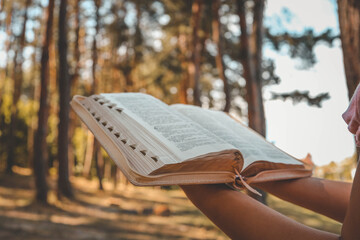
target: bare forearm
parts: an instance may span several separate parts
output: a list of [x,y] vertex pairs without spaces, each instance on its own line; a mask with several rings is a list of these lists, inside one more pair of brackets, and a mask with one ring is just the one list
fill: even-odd
[[359,237],[360,235],[360,227],[359,229],[360,223],[360,176],[360,165],[358,164],[354,180],[350,199],[349,204],[346,215],[343,225],[342,230],[342,236],[344,240],[353,239],[355,239],[355,236]]
[[284,181],[272,182],[258,184],[255,186],[282,199],[304,207],[324,215],[341,222],[344,220],[350,197],[351,188],[352,184],[350,183],[314,178],[303,178],[301,179]]
[[181,186],[188,197],[201,211],[232,239],[260,239],[264,240],[269,239],[294,239],[337,239],[337,236],[307,227],[292,220],[284,216],[256,201],[243,193],[231,190],[224,185],[198,185],[194,186]]

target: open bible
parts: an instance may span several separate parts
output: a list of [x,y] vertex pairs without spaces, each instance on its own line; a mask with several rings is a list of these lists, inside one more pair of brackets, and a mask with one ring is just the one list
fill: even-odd
[[241,187],[252,183],[290,179],[311,176],[311,171],[301,161],[294,158],[277,148],[255,132],[237,120],[222,112],[182,104],[168,105],[150,95],[139,93],[112,93],[89,96],[91,97],[74,96],[71,105],[73,109],[90,130],[131,183],[135,185],[173,185],[196,184],[231,183]]

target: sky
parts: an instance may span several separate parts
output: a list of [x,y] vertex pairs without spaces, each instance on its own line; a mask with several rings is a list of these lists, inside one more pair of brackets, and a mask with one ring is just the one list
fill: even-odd
[[[297,158],[304,158],[307,153],[311,153],[314,163],[319,166],[325,165],[333,161],[338,162],[353,155],[355,149],[353,136],[347,131],[347,127],[340,115],[347,109],[348,101],[346,83],[342,58],[341,44],[338,40],[332,48],[320,43],[315,49],[317,64],[309,69],[303,70],[299,69],[299,60],[292,59],[285,53],[278,53],[268,48],[264,48],[264,56],[274,59],[276,66],[276,72],[282,81],[279,85],[265,87],[264,92],[265,99],[269,99],[272,92],[290,92],[294,90],[309,90],[311,97],[323,92],[329,92],[331,99],[323,101],[322,108],[311,107],[304,103],[299,103],[295,105],[290,101],[270,100],[265,101],[265,111],[267,122],[267,139],[280,148]],[[331,28],[335,33],[339,33],[339,28],[337,16],[336,2],[331,0],[319,0],[315,1],[309,0],[296,1],[276,0],[268,0],[265,12],[265,24],[275,26],[276,31],[276,18],[282,18],[282,26],[278,26],[279,30],[283,28],[300,33],[307,28],[312,28],[316,33],[320,33],[326,29]],[[290,14],[283,14],[290,12],[291,17],[286,17]]]

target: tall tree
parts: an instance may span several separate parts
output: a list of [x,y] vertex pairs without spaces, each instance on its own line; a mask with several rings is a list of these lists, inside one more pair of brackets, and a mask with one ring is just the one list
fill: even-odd
[[98,44],[97,39],[99,32],[99,24],[100,16],[99,12],[100,4],[100,0],[94,0],[95,10],[95,33],[93,38],[92,53],[92,62],[93,60],[92,67],[92,76],[93,80],[91,89],[92,95],[93,93],[94,95],[98,88],[98,82],[96,78],[96,75],[97,71],[96,71],[98,59],[98,51],[97,46]]
[[[10,4],[10,6],[6,5],[2,7],[2,11],[6,12],[5,26],[6,38],[5,45],[4,49],[7,54],[11,48],[11,26],[13,11],[13,3],[14,2],[10,1],[6,3]],[[8,63],[9,61],[8,56],[6,59],[5,70],[1,71],[0,74],[0,79],[3,79],[0,84],[0,107],[2,106],[4,90],[6,83],[8,75]],[[0,120],[0,125],[3,125],[3,121],[1,117]],[[5,3],[5,1],[2,1],[3,6]],[[9,9],[4,9],[5,7]]]
[[238,0],[237,4],[240,21],[241,36],[240,37],[240,60],[243,67],[243,76],[246,82],[246,95],[248,106],[248,116],[249,126],[260,134],[264,136],[266,131],[265,126],[265,119],[262,95],[262,66],[261,68],[262,60],[263,27],[262,22],[264,6],[264,0],[256,0],[254,8],[253,29],[251,37],[250,37],[246,15],[245,0]]
[[[80,64],[80,22],[80,0],[76,0],[74,3],[75,18],[74,25],[75,35],[75,39],[73,51],[74,59],[74,65],[73,72],[70,78],[70,96],[74,95],[76,91],[78,83]],[[75,133],[76,121],[76,115],[74,111],[69,111],[69,131],[68,138],[69,136],[68,145],[68,149],[69,169],[69,173],[71,177],[72,171],[75,164],[75,160],[74,147],[72,143],[72,137]]]
[[229,86],[228,80],[225,75],[225,69],[222,54],[221,38],[219,10],[221,4],[221,0],[214,0],[212,4],[212,38],[215,44],[217,49],[217,53],[215,57],[216,66],[217,68],[220,79],[223,81],[223,87],[225,95],[225,105],[223,110],[226,112],[229,112],[231,105],[231,99],[230,84]]
[[40,76],[41,80],[40,99],[40,104],[38,114],[38,123],[34,141],[34,149],[33,166],[35,179],[36,193],[36,199],[43,203],[47,203],[47,193],[48,189],[47,185],[46,176],[47,167],[45,153],[47,151],[46,146],[46,140],[48,121],[48,94],[49,72],[49,47],[52,40],[53,32],[53,20],[54,4],[55,0],[49,0],[46,15],[44,21],[46,24],[46,28],[42,43],[41,66],[41,71]]
[[68,137],[69,115],[70,88],[70,84],[68,71],[67,54],[67,0],[61,0],[60,4],[59,13],[58,36],[59,71],[58,75],[59,93],[60,106],[59,115],[58,138],[58,159],[59,163],[58,180],[58,190],[59,195],[63,195],[67,197],[72,198],[73,194],[71,186],[69,179],[68,152]]
[[[11,48],[11,43],[12,43],[11,39],[12,31],[11,27],[13,14],[14,9],[14,5],[13,1],[8,1],[6,7],[7,5],[8,10],[6,15],[5,24],[6,34],[7,38],[5,44],[5,51],[8,52]],[[7,73],[7,66],[5,72]],[[3,2],[5,2],[4,0]],[[9,3],[9,7],[8,5]]]
[[[98,59],[98,50],[97,46],[98,44],[97,39],[99,32],[99,24],[100,18],[99,9],[101,4],[101,0],[94,0],[95,8],[95,22],[96,20],[94,39],[93,37],[92,56],[92,76],[93,80],[92,87],[92,94],[95,94],[98,88],[98,82],[96,74],[97,71],[96,71]],[[94,151],[95,165],[98,179],[99,183],[99,189],[103,190],[102,180],[103,176],[104,159],[103,158],[99,142],[95,139],[94,141],[94,145],[93,149]]]
[[[242,65],[243,70],[242,75],[246,82],[246,87],[247,93],[246,91],[247,102],[250,102],[253,97],[252,95],[253,93],[250,83],[254,82],[255,77],[254,74],[254,68],[253,63],[251,59],[249,48],[250,44],[248,30],[248,25],[246,16],[245,1],[243,0],[237,0],[237,8],[240,21],[240,28],[241,32],[240,39],[240,61]],[[251,114],[249,110],[247,111],[249,111],[248,116],[249,114],[249,123],[250,121],[250,116]]]
[[13,68],[13,76],[14,86],[13,99],[11,107],[11,122],[9,128],[8,151],[6,173],[12,173],[12,166],[14,165],[15,151],[15,133],[17,122],[17,105],[20,98],[23,80],[23,73],[22,69],[23,57],[23,49],[25,45],[26,41],[26,35],[25,37],[26,29],[26,25],[28,18],[28,9],[31,4],[32,0],[26,0],[25,5],[22,26],[20,36],[18,37],[18,41],[17,48],[15,52]]
[[201,19],[201,15],[203,3],[203,0],[194,0],[192,4],[192,14],[191,21],[192,31],[192,35],[190,47],[191,51],[191,60],[189,61],[188,68],[190,82],[193,86],[193,101],[194,105],[201,106],[200,95],[201,95],[200,88],[200,68],[201,56],[202,44],[199,35]]
[[141,10],[141,0],[135,0],[136,14],[136,19],[135,30],[133,47],[134,51],[134,54],[132,62],[132,66],[130,74],[132,81],[132,90],[134,91],[138,88],[140,79],[138,78],[136,73],[139,71],[136,71],[136,70],[142,59],[143,51],[144,50],[142,32],[140,26],[142,13]]
[[181,66],[182,71],[179,86],[179,99],[180,103],[187,104],[188,102],[187,95],[187,91],[190,86],[189,79],[189,72],[187,71],[189,62],[188,64],[187,51],[188,51],[187,46],[187,41],[188,37],[187,34],[179,32],[178,41],[179,55],[179,59]]
[[348,92],[349,100],[355,91],[356,87],[360,81],[360,2],[357,0],[338,0],[338,12],[340,28],[343,54],[343,59],[347,84]]
[[[353,95],[357,86],[360,82],[360,2],[357,0],[344,0],[342,1],[338,0],[338,12],[340,28],[343,54],[343,59],[347,85],[348,91],[348,96],[350,100]],[[357,154],[360,155],[360,148],[357,146]]]
[[[94,143],[95,139],[93,134],[89,131],[87,133],[87,139],[85,153],[84,159],[83,176],[85,177],[89,177],[91,172],[92,160],[94,152]],[[97,60],[95,62],[94,58],[97,59],[97,53],[93,53],[94,49],[94,45],[96,51],[96,44],[95,39],[96,41],[96,35],[93,40],[92,47],[92,53],[93,63],[91,71],[92,75],[92,84],[90,92],[91,94],[95,94],[95,88],[97,87],[96,78],[94,78],[96,70],[96,68],[94,64]]]

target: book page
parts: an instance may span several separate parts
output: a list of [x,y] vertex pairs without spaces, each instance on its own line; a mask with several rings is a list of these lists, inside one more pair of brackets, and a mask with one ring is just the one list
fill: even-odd
[[236,121],[223,112],[204,109],[193,106],[180,104],[177,104],[170,106],[190,118],[194,121],[200,123],[205,128],[214,133],[225,141],[231,144],[241,152],[244,158],[244,163],[243,170],[252,163],[259,160],[289,164],[299,164],[301,163],[274,146],[252,130]]
[[117,107],[124,108],[123,113],[128,115],[144,128],[144,130],[149,132],[158,139],[175,154],[180,162],[184,161],[188,159],[213,152],[217,152],[229,149],[233,149],[233,146],[227,143],[222,139],[205,129],[198,124],[172,109],[167,105],[159,100],[147,94],[135,93],[122,93],[118,94],[100,94],[108,100],[117,105]]

